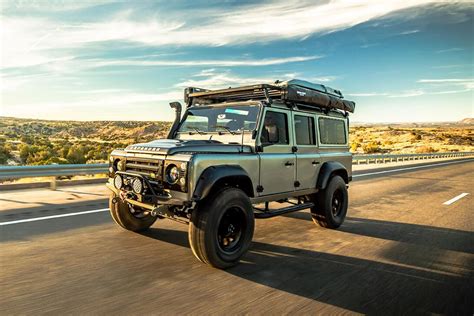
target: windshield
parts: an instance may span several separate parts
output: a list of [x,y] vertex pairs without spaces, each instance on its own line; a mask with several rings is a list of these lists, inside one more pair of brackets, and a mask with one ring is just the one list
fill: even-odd
[[202,134],[215,132],[220,133],[231,133],[246,131],[252,131],[255,129],[257,117],[260,108],[256,105],[248,106],[200,107],[192,108],[188,109],[186,116],[179,129],[179,132],[193,133]]

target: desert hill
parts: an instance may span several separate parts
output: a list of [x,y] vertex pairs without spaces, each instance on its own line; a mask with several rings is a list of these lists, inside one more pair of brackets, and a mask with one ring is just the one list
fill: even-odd
[[[39,164],[62,163],[87,163],[107,161],[108,154],[115,148],[123,148],[132,143],[143,142],[166,137],[168,131],[172,123],[161,121],[54,121],[0,117],[0,164]],[[460,151],[474,151],[474,118],[467,118],[459,122],[386,124],[380,123],[374,124],[352,123],[350,130],[350,144],[352,153],[418,153]]]

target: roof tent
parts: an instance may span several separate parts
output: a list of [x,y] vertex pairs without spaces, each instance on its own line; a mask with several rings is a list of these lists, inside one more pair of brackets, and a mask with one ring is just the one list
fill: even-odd
[[185,101],[188,106],[203,105],[207,105],[215,103],[255,100],[280,100],[288,104],[303,105],[307,108],[322,109],[335,109],[353,113],[355,108],[355,102],[344,100],[341,92],[321,84],[316,84],[301,80],[293,79],[295,80],[283,81],[284,82],[277,81],[273,84],[262,84],[215,90],[208,90],[191,87],[185,89]]

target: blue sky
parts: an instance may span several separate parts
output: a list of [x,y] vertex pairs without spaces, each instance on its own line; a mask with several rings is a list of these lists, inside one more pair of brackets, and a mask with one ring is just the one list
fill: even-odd
[[474,6],[472,1],[388,0],[278,1],[137,1],[133,2],[52,0],[48,1],[2,1],[0,17],[1,49],[0,115],[44,119],[107,120],[171,120],[174,116],[167,103],[181,100],[183,87],[190,86],[217,88],[297,78],[320,83],[342,90],[344,95],[357,103],[353,121],[370,122],[454,121],[474,116],[473,20]]

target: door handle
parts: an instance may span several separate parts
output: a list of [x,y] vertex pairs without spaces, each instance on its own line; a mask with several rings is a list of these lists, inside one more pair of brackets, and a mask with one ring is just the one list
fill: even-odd
[[320,163],[319,161],[312,161],[312,165],[316,165]]
[[295,164],[293,163],[289,161],[288,160],[285,164],[285,166],[292,166]]

